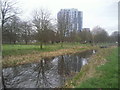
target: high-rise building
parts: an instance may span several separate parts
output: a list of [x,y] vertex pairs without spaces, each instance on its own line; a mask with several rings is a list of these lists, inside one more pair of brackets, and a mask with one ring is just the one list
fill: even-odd
[[[62,9],[58,12],[57,17],[58,22],[62,21],[60,22],[63,24],[65,25],[63,25],[65,29],[69,32],[76,30],[77,31],[81,31],[82,29],[83,16],[83,12],[81,11],[77,11],[79,10],[73,8],[71,9]],[[60,25],[58,25],[58,30],[60,27]]]

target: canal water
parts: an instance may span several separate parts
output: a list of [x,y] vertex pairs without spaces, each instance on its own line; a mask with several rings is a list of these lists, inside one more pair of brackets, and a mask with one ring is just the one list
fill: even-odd
[[27,64],[14,67],[5,68],[3,69],[3,73],[5,85],[8,88],[51,88],[60,87],[64,85],[66,80],[71,78],[78,72],[80,72],[82,66],[88,63],[89,59],[89,57],[95,52],[92,50],[88,51],[87,51],[80,53],[79,53],[68,55],[58,56],[51,59],[44,59],[39,61],[41,62],[37,63]]

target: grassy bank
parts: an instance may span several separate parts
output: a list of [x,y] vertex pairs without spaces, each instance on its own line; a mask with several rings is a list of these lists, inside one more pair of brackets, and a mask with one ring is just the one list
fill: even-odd
[[43,46],[43,49],[40,49],[39,45],[3,45],[3,67],[6,67],[19,65],[28,63],[37,62],[42,59],[45,58],[50,58],[56,56],[67,54],[75,53],[84,51],[90,49],[94,48],[88,45],[76,43],[64,43],[63,47],[62,48],[60,44],[46,45]]
[[3,49],[2,53],[3,57],[8,56],[15,55],[13,56],[18,55],[33,54],[31,53],[35,54],[33,53],[45,52],[54,51],[62,49],[66,49],[74,47],[83,46],[89,46],[87,44],[73,43],[63,43],[63,47],[62,48],[60,43],[56,44],[58,43],[54,44],[43,45],[43,49],[40,49],[40,45],[36,44],[38,45],[18,45],[12,44],[14,45],[6,44],[5,44],[1,47],[3,47]]
[[102,49],[98,51],[98,53],[90,58],[91,60],[88,65],[84,66],[81,71],[81,72],[76,75],[75,78],[66,83],[66,87],[83,88],[118,88],[118,77],[119,79],[118,72],[118,48],[110,48],[106,49]]

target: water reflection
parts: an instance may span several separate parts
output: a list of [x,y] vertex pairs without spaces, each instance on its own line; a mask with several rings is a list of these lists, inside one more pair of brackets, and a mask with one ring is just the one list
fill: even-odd
[[63,86],[66,79],[71,78],[75,75],[75,73],[79,72],[82,66],[88,63],[88,58],[92,53],[93,55],[93,51],[86,51],[86,52],[74,54],[75,55],[69,55],[59,56],[54,58],[50,60],[46,59],[40,60],[40,63],[38,63],[22,65],[15,67],[14,67],[3,69],[3,74],[5,79],[5,83],[6,87],[11,88],[40,88],[40,87],[44,88],[48,88],[53,87],[51,88]]

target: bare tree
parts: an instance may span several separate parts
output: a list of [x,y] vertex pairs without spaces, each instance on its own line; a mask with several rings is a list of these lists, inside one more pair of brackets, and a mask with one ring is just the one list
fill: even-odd
[[58,18],[57,22],[58,26],[58,31],[60,35],[61,48],[62,46],[63,48],[63,43],[66,36],[69,35],[69,31],[68,33],[69,29],[68,31],[69,27],[68,29],[69,25],[69,20],[68,22],[69,18],[68,20],[69,17],[66,17],[65,14],[59,16],[58,14],[57,20]]
[[92,35],[90,31],[84,30],[80,32],[79,31],[79,35],[82,43],[87,43],[92,41]]
[[16,12],[19,10],[16,10],[15,6],[16,2],[14,2],[11,0],[1,0],[0,2],[1,8],[0,13],[1,11],[1,19],[2,25],[1,26],[3,31],[4,25],[5,23],[19,12]]
[[4,42],[7,43],[5,42],[9,43],[7,42],[12,43],[13,41],[14,45],[19,38],[20,30],[20,25],[19,27],[20,22],[20,18],[16,16],[12,17],[9,21],[10,22],[8,22],[4,25],[4,29],[5,31],[6,32],[2,33],[3,37],[3,44]]
[[76,40],[77,36],[77,32],[75,30],[71,32],[70,31],[70,35],[71,36],[67,37],[67,41],[72,42],[78,41]]
[[106,30],[98,26],[97,26],[93,28],[92,32],[94,36],[94,41],[97,43],[103,43],[108,42],[108,33],[105,31]]
[[49,11],[48,11],[44,9],[39,9],[41,10],[37,10],[33,12],[34,14],[33,19],[33,23],[36,28],[37,32],[36,39],[41,43],[40,46],[42,50],[43,41],[44,42],[48,34],[47,35],[47,31],[49,28],[50,22],[51,20]]
[[20,24],[21,28],[20,26],[21,32],[20,30],[21,34],[21,40],[24,40],[25,44],[29,44],[28,43],[31,39],[32,30],[32,26],[29,22],[25,21],[21,22],[21,26]]
[[[8,27],[5,26],[10,26],[10,23],[13,20],[13,18],[15,18],[19,11],[18,8],[16,7],[16,4],[17,2],[15,1],[15,2],[11,0],[2,0],[0,1],[0,5],[1,7],[0,7],[1,19],[0,20],[1,20],[1,30],[2,30],[2,36],[4,36],[6,34],[10,33],[8,31],[9,31]],[[5,38],[3,37],[3,41],[6,38],[7,39],[6,37]],[[9,24],[9,25],[8,24]],[[14,25],[15,26],[15,25]],[[12,30],[12,29],[11,29]],[[9,39],[9,38],[8,39]]]
[[110,36],[110,42],[114,42],[112,43],[118,42],[118,37],[119,39],[118,32],[119,31],[114,31]]

